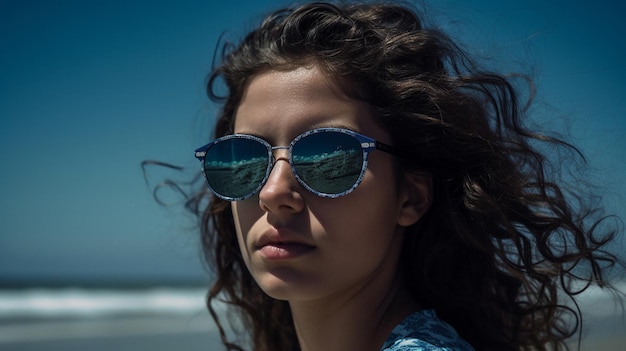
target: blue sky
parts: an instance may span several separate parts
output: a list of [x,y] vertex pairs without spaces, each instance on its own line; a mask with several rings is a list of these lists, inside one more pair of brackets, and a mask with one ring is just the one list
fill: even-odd
[[[208,1],[16,1],[0,0],[0,204],[0,280],[12,278],[35,279],[192,279],[203,278],[193,221],[180,210],[163,208],[155,203],[141,173],[140,162],[146,159],[157,159],[196,169],[193,149],[207,142],[211,117],[216,108],[205,98],[203,86],[219,33],[228,29],[230,38],[236,38],[260,19],[263,13],[289,1],[233,1],[216,3]],[[432,1],[428,7],[429,19],[451,33],[498,69],[533,73],[538,90],[537,110],[542,124],[559,128],[568,124],[574,141],[586,152],[593,170],[593,180],[606,189],[608,209],[623,216],[626,203],[626,140],[626,51],[622,42],[626,36],[625,5],[613,2],[601,5],[591,1],[505,1]],[[176,173],[153,173],[152,182],[166,175],[176,177]]]

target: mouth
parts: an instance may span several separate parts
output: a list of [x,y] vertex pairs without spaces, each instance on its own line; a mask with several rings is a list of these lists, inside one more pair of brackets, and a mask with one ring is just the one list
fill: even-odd
[[307,254],[315,250],[315,247],[306,244],[294,242],[269,242],[257,248],[264,258],[271,260],[291,259],[299,257]]
[[315,250],[316,247],[304,241],[302,235],[285,229],[281,229],[271,228],[260,237],[259,240],[255,246],[256,250],[266,259],[270,260],[293,259],[307,254]]

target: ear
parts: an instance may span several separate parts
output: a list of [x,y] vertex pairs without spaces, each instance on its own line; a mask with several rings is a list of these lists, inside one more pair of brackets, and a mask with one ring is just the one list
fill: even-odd
[[402,180],[399,201],[399,212],[397,220],[397,224],[401,226],[409,226],[415,224],[426,212],[429,208],[432,202],[432,194],[433,188],[431,175],[406,172]]

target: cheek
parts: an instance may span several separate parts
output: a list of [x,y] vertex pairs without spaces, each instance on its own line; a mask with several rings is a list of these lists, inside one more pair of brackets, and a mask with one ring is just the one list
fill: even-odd
[[367,171],[362,182],[356,190],[354,195],[359,197],[354,201],[360,204],[361,214],[362,218],[381,218],[391,219],[398,214],[401,206],[402,198],[398,188],[398,179],[396,170],[390,155],[379,153],[370,154],[370,160]]
[[353,208],[359,208],[353,216],[353,220],[357,223],[361,223],[366,226],[370,226],[386,233],[395,231],[402,201],[398,191],[397,180],[393,168],[389,159],[382,158],[375,161],[388,161],[386,162],[372,162],[371,171],[367,173],[360,185],[360,191],[354,193],[355,196]]
[[263,215],[263,211],[260,208],[258,204],[258,199],[254,200],[255,196],[254,198],[243,201],[232,202],[231,204],[233,216],[236,226],[247,230]]
[[320,204],[311,208],[318,220],[324,227],[326,232],[335,233],[341,233],[340,237],[348,241],[357,242],[360,246],[365,241],[386,241],[395,233],[400,206],[399,198],[397,192],[397,185],[393,173],[386,169],[385,172],[368,172],[357,189],[347,196],[331,200],[328,204]]
[[247,255],[247,251],[246,240],[251,228],[263,214],[263,212],[259,207],[257,203],[253,201],[247,200],[246,201],[232,202],[232,212],[240,248],[245,258]]

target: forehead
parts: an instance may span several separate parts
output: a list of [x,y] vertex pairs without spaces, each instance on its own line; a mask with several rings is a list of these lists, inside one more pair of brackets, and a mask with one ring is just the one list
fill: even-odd
[[285,70],[265,71],[250,78],[243,92],[240,103],[236,111],[234,129],[235,133],[255,134],[284,142],[307,130],[324,126],[339,126],[351,129],[359,132],[380,135],[370,105],[362,100],[348,96],[345,92],[345,84],[339,85],[334,79],[330,79],[316,66],[308,66]]

